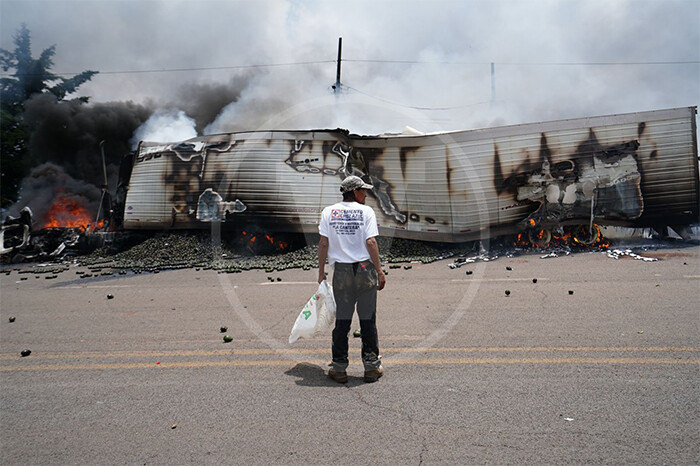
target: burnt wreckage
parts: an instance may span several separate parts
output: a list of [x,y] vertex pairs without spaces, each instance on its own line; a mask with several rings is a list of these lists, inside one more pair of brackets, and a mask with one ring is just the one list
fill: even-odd
[[[259,131],[203,136],[176,143],[141,142],[136,152],[126,155],[121,166],[117,191],[102,231],[209,229],[214,224],[224,229],[316,234],[322,208],[339,200],[339,182],[348,175],[358,175],[374,186],[365,202],[376,210],[380,235],[423,241],[456,243],[518,233],[534,244],[547,245],[552,234],[567,228],[578,243],[594,243],[599,233],[596,224],[654,229],[663,235],[669,226],[683,236],[686,226],[698,223],[700,208],[696,107],[681,108],[443,133],[359,136],[345,130]],[[27,249],[30,239],[31,211],[3,223],[0,254]]]
[[376,210],[381,235],[425,241],[459,242],[527,231],[534,243],[554,229],[573,224],[589,236],[594,224],[677,229],[699,222],[698,149],[694,107],[682,108],[463,131],[423,134],[353,135],[344,130],[261,131],[211,135],[168,144],[145,142],[124,162],[117,198],[118,225],[127,230],[188,229],[209,228],[213,221],[225,227],[242,228],[253,225],[272,231],[315,233],[322,208],[339,200],[338,185],[346,175],[358,175],[374,186],[366,202]]

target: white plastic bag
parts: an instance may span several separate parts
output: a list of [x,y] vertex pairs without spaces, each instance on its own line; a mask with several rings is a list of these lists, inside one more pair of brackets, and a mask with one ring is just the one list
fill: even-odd
[[289,344],[293,343],[299,338],[308,338],[327,330],[334,325],[336,314],[336,308],[331,285],[327,283],[327,280],[323,280],[319,285],[317,292],[309,299],[296,320],[289,337]]

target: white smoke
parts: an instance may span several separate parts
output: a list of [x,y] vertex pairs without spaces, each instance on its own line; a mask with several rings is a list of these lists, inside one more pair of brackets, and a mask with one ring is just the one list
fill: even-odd
[[195,128],[195,120],[186,115],[182,110],[172,109],[174,110],[160,110],[155,113],[143,124],[134,132],[134,135],[130,141],[132,149],[136,149],[140,141],[159,142],[174,142],[189,139],[197,136],[197,132]]
[[[0,2],[0,47],[12,49],[12,34],[24,20],[32,32],[34,52],[56,43],[55,71],[94,69],[103,71],[79,89],[82,95],[91,96],[93,102],[120,101],[155,102],[162,107],[186,109],[205,133],[262,129],[346,128],[357,133],[397,132],[406,124],[423,131],[450,130],[700,105],[700,30],[697,26],[699,0],[638,1],[634,0],[548,0],[528,1],[498,0],[442,0],[434,2],[383,2],[356,0],[342,2],[279,0],[260,2],[174,2],[163,0],[139,2],[140,15],[128,15],[131,2],[80,2],[80,19],[60,1],[24,0],[20,2]],[[216,104],[199,113],[177,98],[184,85],[194,84],[214,89],[246,74],[246,85],[234,84],[237,92],[210,94]],[[329,88],[335,81],[338,37],[343,37],[342,72],[343,93],[337,100]],[[143,41],[144,31],[151,31],[158,40]],[[209,103],[199,94],[187,97]],[[492,95],[491,62],[495,63]]]

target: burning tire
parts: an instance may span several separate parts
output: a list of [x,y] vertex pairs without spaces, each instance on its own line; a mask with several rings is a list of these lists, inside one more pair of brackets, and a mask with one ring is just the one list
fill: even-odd
[[596,243],[600,238],[600,231],[598,227],[594,225],[591,231],[588,226],[582,225],[575,229],[572,235],[575,242],[584,245],[592,245]]
[[528,239],[532,245],[542,247],[546,246],[551,241],[552,237],[550,230],[546,229],[542,229],[538,230],[533,229],[528,231]]

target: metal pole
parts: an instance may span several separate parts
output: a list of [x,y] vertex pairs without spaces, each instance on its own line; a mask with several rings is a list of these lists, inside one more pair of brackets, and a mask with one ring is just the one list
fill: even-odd
[[341,67],[342,45],[342,37],[339,38],[338,46],[337,69],[336,77],[336,81],[334,85],[334,92],[337,96],[340,94],[341,84],[340,80],[341,76]]
[[495,103],[496,97],[495,78],[495,63],[493,62],[492,61],[490,65],[491,69],[491,103],[492,107]]
[[102,211],[102,207],[104,200],[105,196],[108,191],[108,182],[107,177],[106,164],[104,150],[104,145],[105,141],[103,139],[100,143],[100,148],[101,152],[103,173],[104,181],[102,188],[101,200],[99,205],[97,214],[93,228],[93,231],[98,224]]
[[100,147],[102,160],[102,164],[104,179],[103,189],[107,189],[108,186],[107,175],[105,158],[104,149],[104,145],[105,141],[103,139],[100,143]]

